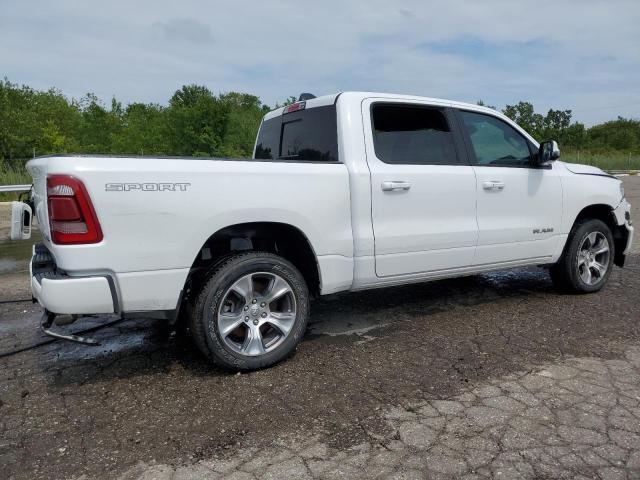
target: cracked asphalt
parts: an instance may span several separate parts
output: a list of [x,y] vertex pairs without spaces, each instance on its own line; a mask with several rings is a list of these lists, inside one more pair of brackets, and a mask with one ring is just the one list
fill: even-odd
[[[624,269],[615,268],[606,288],[598,294],[577,296],[556,293],[545,270],[533,268],[353,294],[335,295],[313,302],[309,332],[293,357],[273,368],[240,376],[211,368],[183,334],[152,320],[124,321],[94,333],[103,345],[91,348],[58,341],[0,359],[0,478],[16,479],[105,478],[138,479],[250,478],[640,478],[640,249],[637,241]],[[27,303],[0,304],[0,354],[44,340],[36,330],[39,309]],[[25,273],[15,269],[0,276],[0,300],[24,297],[29,289]],[[640,206],[640,177],[626,177],[627,196],[636,209]],[[73,326],[78,330],[99,324],[106,319],[84,319]]]

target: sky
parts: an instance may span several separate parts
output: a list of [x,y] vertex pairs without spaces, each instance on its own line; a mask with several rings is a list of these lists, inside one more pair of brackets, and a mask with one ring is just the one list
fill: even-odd
[[268,106],[305,91],[320,95],[349,90],[393,92],[445,98],[475,103],[479,99],[498,108],[524,100],[532,102],[539,113],[550,109],[573,109],[574,119],[589,125],[622,116],[640,119],[640,0],[535,0],[397,1],[359,0],[181,1],[122,0],[0,0],[0,77],[38,89],[59,88],[66,96],[78,98],[91,91],[108,103],[113,96],[124,103],[138,101],[165,104],[177,88],[190,82],[205,85],[214,92],[241,91],[259,96]]

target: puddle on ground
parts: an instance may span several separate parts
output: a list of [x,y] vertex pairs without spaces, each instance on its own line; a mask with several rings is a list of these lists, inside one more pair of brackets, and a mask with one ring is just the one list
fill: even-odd
[[[100,316],[96,317],[85,317],[78,320],[71,325],[62,327],[53,325],[52,329],[58,333],[69,334],[78,333],[82,336],[98,340],[100,344],[95,346],[89,346],[62,340],[54,347],[56,359],[61,360],[87,360],[115,355],[138,350],[146,350],[150,348],[157,348],[163,341],[153,337],[160,325],[152,320],[139,319],[118,321],[115,316]],[[80,332],[97,327],[96,331],[84,333]],[[115,320],[116,324],[111,325]]]
[[346,315],[333,313],[332,315],[321,314],[312,316],[306,337],[308,339],[324,336],[334,337],[345,336],[353,336],[358,339],[355,343],[358,344],[374,340],[379,337],[372,333],[381,329],[395,322],[382,322],[371,314],[358,314],[350,313]]
[[480,275],[483,279],[496,286],[510,283],[516,281],[548,280],[549,276],[548,272],[544,268],[532,267],[520,267],[511,269],[485,273]]
[[38,231],[33,231],[32,236],[30,240],[11,241],[0,241],[0,274],[11,273],[19,271],[28,270],[28,264],[31,258],[32,252],[32,246],[42,240],[42,234]]
[[[151,345],[149,338],[149,333],[142,331],[124,334],[114,333],[108,329],[112,327],[106,327],[104,333],[92,332],[84,336],[98,340],[100,344],[96,346],[90,346],[69,342],[64,347],[56,351],[56,358],[62,360],[86,360],[112,356],[136,350],[145,350],[145,345]],[[62,331],[58,327],[57,331]]]

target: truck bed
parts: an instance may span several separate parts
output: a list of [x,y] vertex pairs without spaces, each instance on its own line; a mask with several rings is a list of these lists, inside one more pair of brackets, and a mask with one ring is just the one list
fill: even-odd
[[[108,275],[113,276],[123,311],[174,309],[189,270],[209,237],[221,229],[238,223],[261,222],[288,223],[304,233],[316,253],[323,275],[323,288],[332,290],[332,273],[352,270],[353,241],[351,231],[349,179],[345,165],[328,162],[296,162],[240,159],[75,155],[41,157],[30,161],[27,166],[34,179],[34,199],[36,215],[43,231],[44,243],[55,258],[57,266],[71,276]],[[53,174],[71,175],[83,182],[93,203],[104,237],[99,243],[78,245],[55,245],[51,241],[46,203],[46,177]]]

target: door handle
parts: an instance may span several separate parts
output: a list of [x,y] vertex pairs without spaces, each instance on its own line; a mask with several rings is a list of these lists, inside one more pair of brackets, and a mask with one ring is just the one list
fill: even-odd
[[411,183],[402,181],[382,181],[381,187],[383,191],[392,191],[401,190],[408,191],[411,187]]
[[484,182],[483,183],[483,188],[484,190],[493,191],[502,191],[506,185],[502,182],[498,181],[486,181]]

